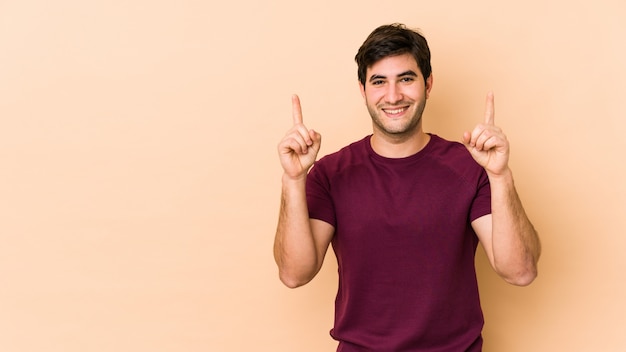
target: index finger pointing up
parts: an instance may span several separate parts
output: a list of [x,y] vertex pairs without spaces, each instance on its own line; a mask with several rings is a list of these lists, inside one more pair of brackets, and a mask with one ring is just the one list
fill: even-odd
[[292,110],[294,126],[296,124],[302,124],[303,122],[302,112],[301,107],[300,101],[298,95],[294,94],[293,96],[292,94]]
[[494,125],[495,110],[494,103],[494,96],[493,92],[489,92],[487,95],[486,101],[485,112],[485,123],[490,125]]

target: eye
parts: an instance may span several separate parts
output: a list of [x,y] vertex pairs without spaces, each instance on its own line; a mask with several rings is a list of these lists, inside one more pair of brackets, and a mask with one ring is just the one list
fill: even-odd
[[414,78],[409,76],[405,77],[403,77],[401,78],[401,82],[407,82],[407,83],[415,81],[414,80]]
[[375,86],[380,85],[381,85],[385,82],[382,80],[373,80],[375,81],[371,81],[371,84]]

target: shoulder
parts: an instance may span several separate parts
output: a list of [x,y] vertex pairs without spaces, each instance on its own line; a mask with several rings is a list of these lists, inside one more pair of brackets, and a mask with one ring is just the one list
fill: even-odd
[[431,154],[439,156],[452,157],[450,156],[463,158],[467,156],[471,158],[471,156],[467,149],[462,143],[445,139],[435,134],[431,134]]
[[481,166],[477,164],[467,149],[462,143],[454,141],[450,141],[436,135],[431,135],[430,151],[428,155],[431,161],[460,175],[469,176],[477,176],[485,171]]
[[354,142],[344,147],[339,150],[324,156],[315,162],[311,171],[318,169],[318,170],[322,169],[329,172],[338,172],[353,165],[362,163],[369,158],[369,150],[368,145],[371,136],[367,136],[362,139]]
[[460,159],[458,161],[473,160],[470,153],[467,149],[462,143],[445,139],[435,134],[431,134],[430,151],[431,157],[440,158],[446,160],[455,160]]

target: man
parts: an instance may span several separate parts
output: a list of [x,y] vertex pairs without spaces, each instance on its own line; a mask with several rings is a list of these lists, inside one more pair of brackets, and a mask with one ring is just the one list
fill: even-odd
[[479,300],[474,261],[478,241],[482,245],[493,268],[506,282],[522,286],[530,284],[536,276],[540,247],[539,239],[519,200],[508,165],[509,145],[505,135],[494,124],[494,94],[487,95],[485,121],[463,135],[461,143],[448,141],[422,130],[422,114],[433,85],[428,44],[422,35],[398,23],[375,28],[356,54],[360,89],[372,119],[373,134],[315,162],[321,143],[321,134],[304,126],[299,97],[292,97],[294,126],[277,146],[283,170],[281,207],[274,248],[274,254],[282,283],[292,288],[306,284],[318,273],[331,242],[338,261],[339,281],[332,337],[339,341],[338,351],[481,351],[483,318]]

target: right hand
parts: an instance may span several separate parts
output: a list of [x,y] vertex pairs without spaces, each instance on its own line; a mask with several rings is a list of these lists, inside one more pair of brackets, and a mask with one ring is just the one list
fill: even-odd
[[281,164],[287,177],[294,179],[298,179],[304,177],[315,161],[321,145],[321,135],[312,129],[308,130],[303,123],[302,112],[299,97],[293,94],[292,99],[293,121],[293,126],[281,141],[278,146],[278,151]]

